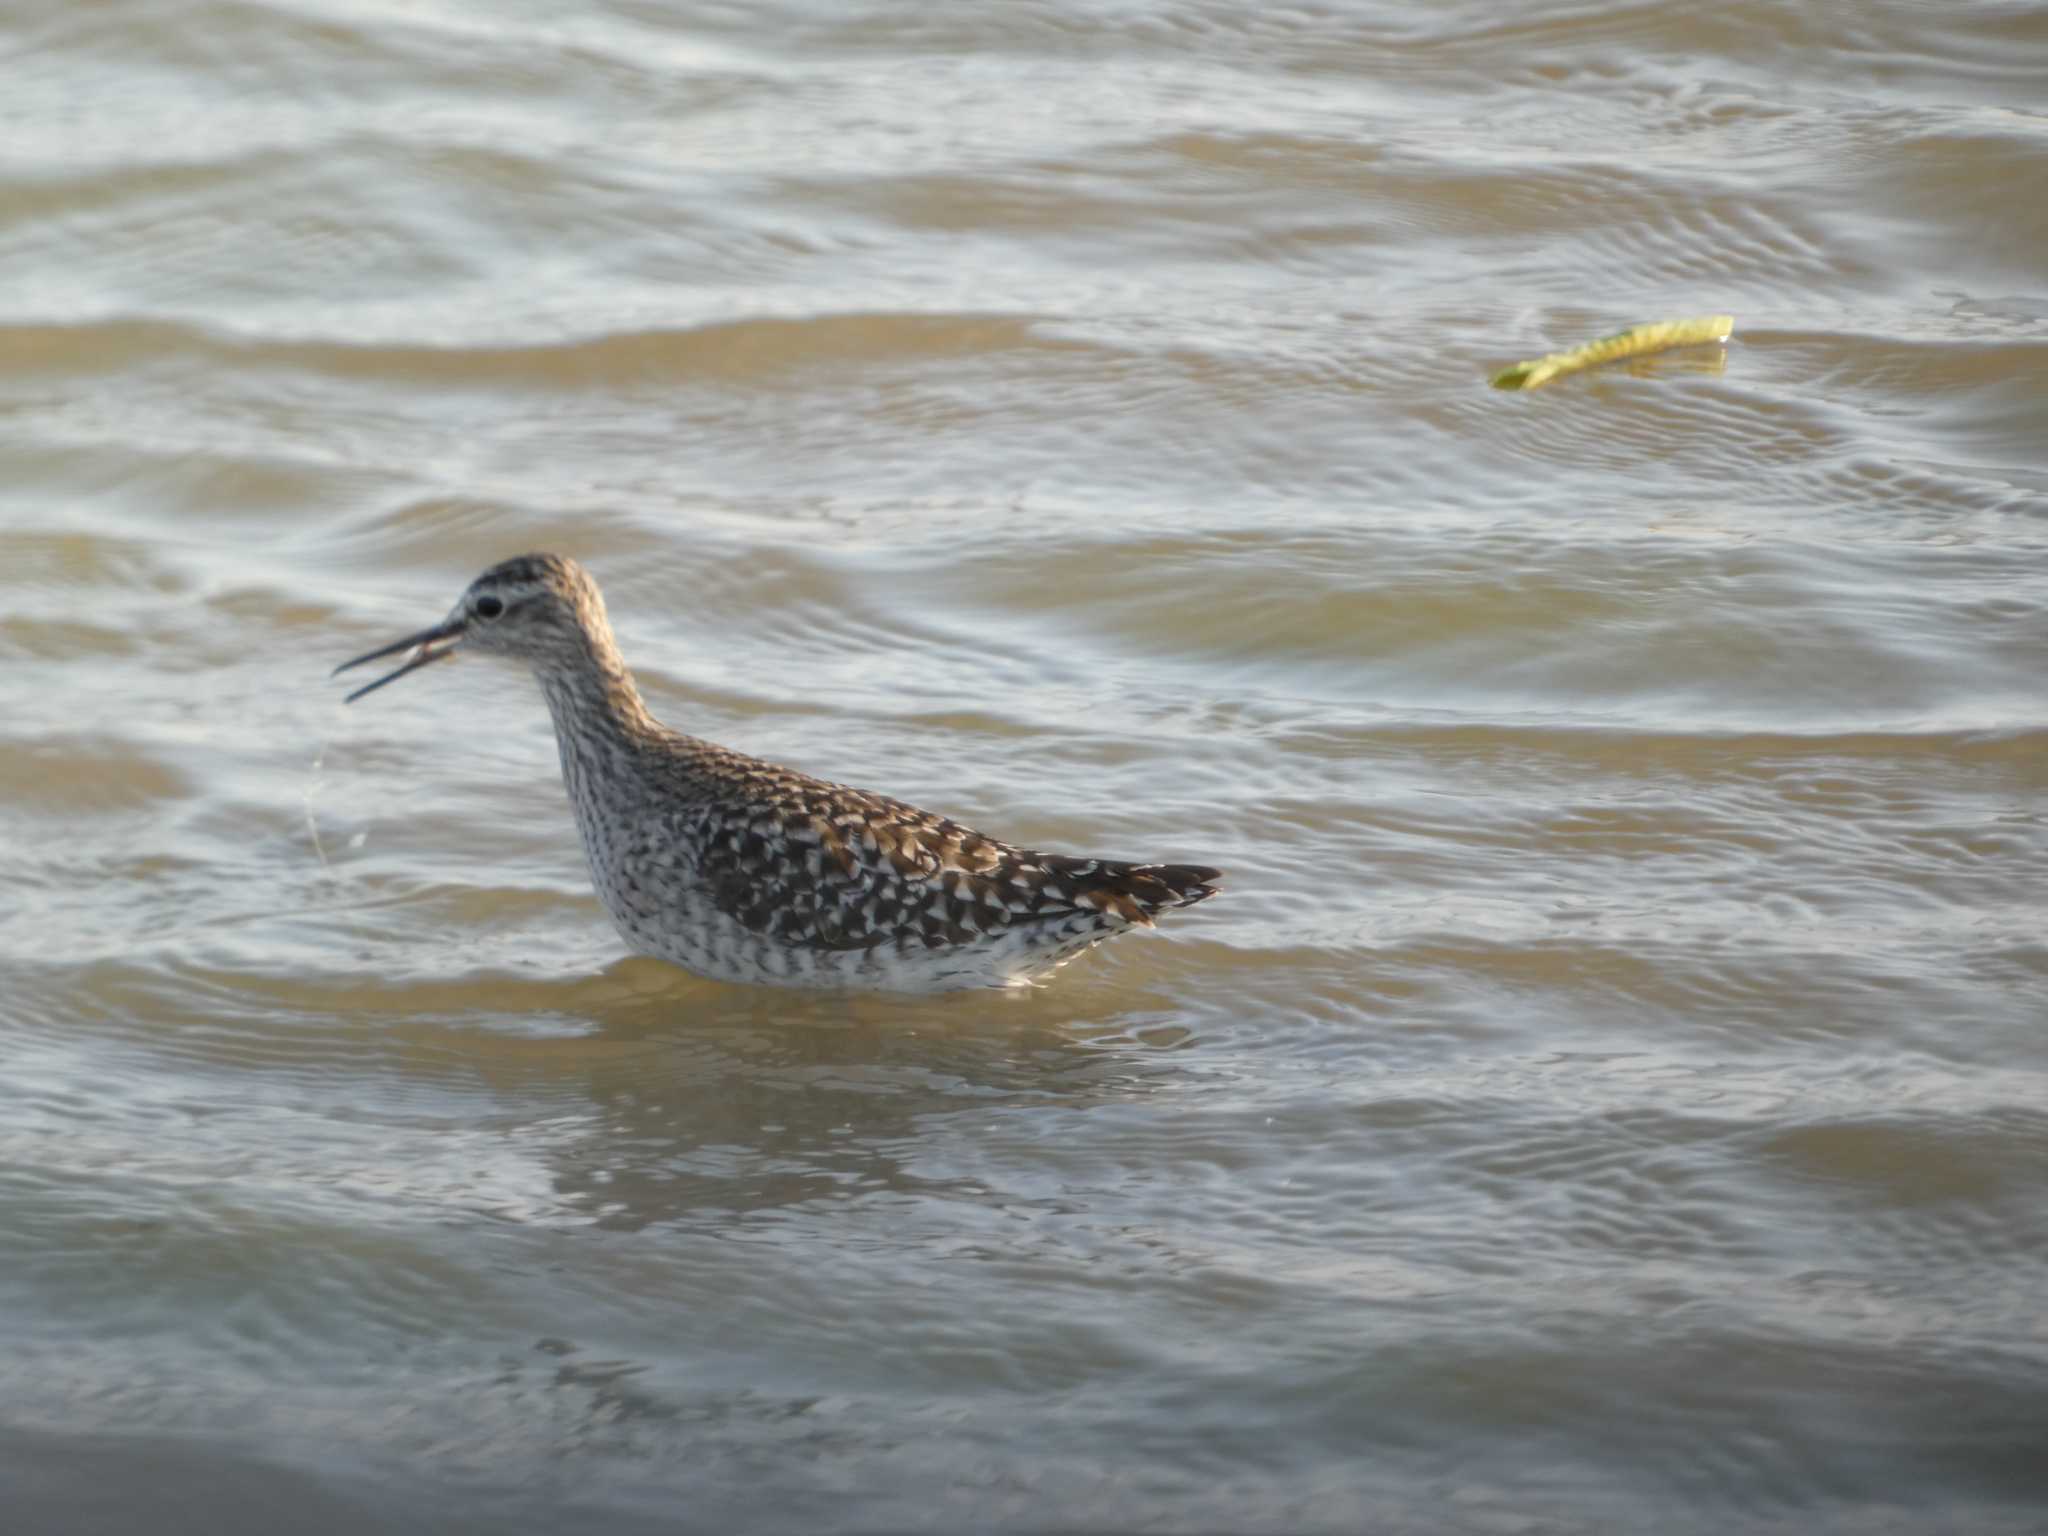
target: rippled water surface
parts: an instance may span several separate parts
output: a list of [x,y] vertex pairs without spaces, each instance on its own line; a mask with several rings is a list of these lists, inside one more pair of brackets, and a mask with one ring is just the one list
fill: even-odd
[[[20,0],[0,13],[0,1458],[9,1531],[1129,1530],[1419,1532],[2038,1531],[2048,1482],[2048,14],[2022,3],[1353,3],[508,0]],[[438,618],[477,569],[534,547],[592,566],[656,710],[682,727],[1044,847],[1224,865],[1225,897],[1082,961],[1035,994],[851,999],[716,986],[623,953],[591,897],[532,684],[483,660],[442,667],[344,711],[332,663]],[[1489,370],[1641,320],[1732,312],[1736,342],[1504,395]]]

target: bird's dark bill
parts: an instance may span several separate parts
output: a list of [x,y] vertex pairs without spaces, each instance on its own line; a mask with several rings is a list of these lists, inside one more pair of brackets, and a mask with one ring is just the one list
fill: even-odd
[[406,651],[414,652],[402,666],[347,695],[343,702],[352,702],[410,673],[452,654],[459,643],[465,627],[461,622],[449,622],[432,628],[359,656],[336,667],[334,676],[362,664]]

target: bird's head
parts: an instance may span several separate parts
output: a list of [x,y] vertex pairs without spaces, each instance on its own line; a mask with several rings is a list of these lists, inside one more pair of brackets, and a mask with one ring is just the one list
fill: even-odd
[[578,563],[564,556],[544,553],[515,557],[491,567],[474,580],[442,623],[350,660],[336,672],[403,652],[411,652],[403,666],[348,695],[349,702],[463,648],[520,659],[541,674],[588,664],[594,636],[609,635],[603,602],[596,583]]

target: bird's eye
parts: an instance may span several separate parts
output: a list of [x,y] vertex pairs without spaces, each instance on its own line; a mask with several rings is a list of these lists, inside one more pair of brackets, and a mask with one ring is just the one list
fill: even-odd
[[474,605],[474,610],[478,617],[485,619],[494,619],[503,612],[504,606],[502,600],[495,596],[486,595],[478,598]]

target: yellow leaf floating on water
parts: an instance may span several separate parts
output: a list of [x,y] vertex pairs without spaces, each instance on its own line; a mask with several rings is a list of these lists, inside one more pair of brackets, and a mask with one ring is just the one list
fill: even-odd
[[1733,333],[1734,317],[1718,315],[1638,325],[1573,349],[1522,362],[1493,375],[1491,385],[1500,389],[1533,389],[1563,375],[1598,365],[1684,346],[1725,342]]

